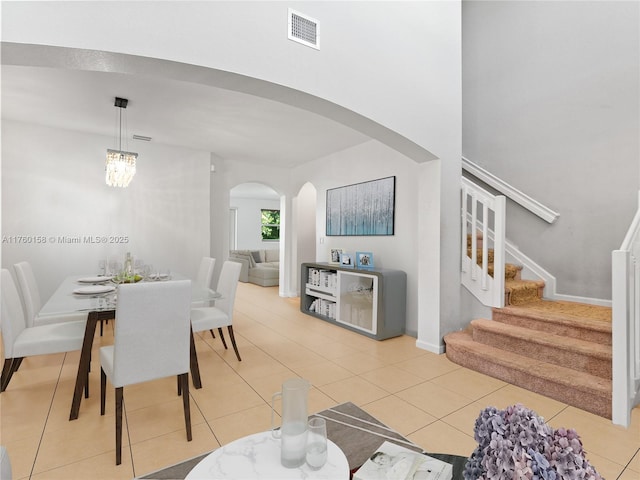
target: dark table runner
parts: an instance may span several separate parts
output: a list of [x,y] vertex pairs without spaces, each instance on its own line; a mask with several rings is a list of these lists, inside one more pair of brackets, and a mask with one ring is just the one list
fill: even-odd
[[[350,470],[353,471],[362,465],[373,452],[385,441],[395,443],[422,453],[422,449],[369,414],[351,402],[348,402],[311,415],[325,418],[327,422],[327,436],[332,441],[342,450],[348,461]],[[146,475],[138,478],[146,480],[184,480],[187,474],[203,459],[210,453],[206,453],[180,463]],[[462,456],[434,453],[427,453],[432,457],[440,459],[453,465],[453,480],[463,480],[462,474],[467,458]]]

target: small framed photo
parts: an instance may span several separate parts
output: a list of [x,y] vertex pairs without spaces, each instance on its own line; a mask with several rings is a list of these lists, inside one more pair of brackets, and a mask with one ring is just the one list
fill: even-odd
[[336,265],[341,263],[340,260],[341,254],[343,253],[343,249],[339,248],[331,248],[329,252],[329,261],[328,263],[332,264],[336,264]]
[[374,267],[374,260],[372,252],[356,252],[356,268],[363,269],[370,269]]
[[343,252],[340,256],[340,265],[341,267],[350,268],[354,268],[354,260],[352,255],[348,253]]

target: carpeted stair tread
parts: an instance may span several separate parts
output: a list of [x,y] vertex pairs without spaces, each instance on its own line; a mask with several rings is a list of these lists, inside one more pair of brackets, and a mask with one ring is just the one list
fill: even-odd
[[531,302],[540,299],[542,295],[542,291],[545,285],[545,282],[540,280],[521,280],[505,279],[505,294],[506,298],[505,305],[518,305]]
[[[523,266],[507,263],[504,265],[505,271],[505,280],[516,280],[520,279],[521,269],[522,271]],[[492,263],[488,265],[488,273],[492,278],[494,275],[494,264]]]
[[469,331],[459,331],[447,334],[444,339],[446,344],[446,355],[452,362],[557,400],[607,418],[611,418],[611,381],[607,379],[521,355],[488,345],[482,344],[474,341]]
[[476,319],[471,322],[474,341],[533,358],[544,358],[546,362],[605,378],[611,379],[612,352],[611,346],[599,344],[574,338],[568,338],[545,332],[485,319]]
[[543,331],[574,338],[600,343],[604,345],[611,345],[611,308],[574,302],[541,300],[517,306],[506,306],[502,308],[492,308],[492,318],[496,321],[529,328],[533,330]]

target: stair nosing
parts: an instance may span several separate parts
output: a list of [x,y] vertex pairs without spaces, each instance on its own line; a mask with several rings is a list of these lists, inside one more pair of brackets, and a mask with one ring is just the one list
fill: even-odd
[[[575,338],[571,338],[571,344],[562,344],[561,341],[567,337],[552,333],[529,329],[528,328],[487,319],[476,319],[471,322],[475,329],[477,324],[481,330],[490,331],[513,338],[545,346],[561,348],[561,349],[587,355],[605,360],[612,360],[612,346]],[[517,333],[526,333],[530,334],[535,331],[535,338],[523,338]]]
[[[599,395],[610,398],[612,381],[608,379],[576,370],[523,356],[516,353],[501,349],[474,341],[469,333],[462,331],[446,335],[455,342],[457,340],[466,344],[466,346],[471,346],[471,350],[486,357],[487,349],[493,354],[490,359],[491,362],[507,368],[512,368],[536,377],[541,378],[534,369],[537,367],[548,367],[559,374],[553,378],[556,382],[581,391],[596,391]],[[535,364],[531,369],[524,366],[527,362]],[[486,352],[481,352],[475,347],[476,345],[481,347]],[[504,362],[504,358],[512,360],[513,363]],[[571,382],[567,381],[566,378],[571,378]],[[518,363],[517,359],[524,360]]]
[[588,318],[582,318],[566,316],[559,313],[547,312],[543,313],[535,310],[529,310],[524,307],[517,305],[512,306],[507,306],[500,308],[493,308],[492,313],[504,314],[527,318],[546,323],[558,323],[564,325],[572,325],[584,330],[588,330],[601,333],[612,333],[611,322],[604,320],[599,320]]

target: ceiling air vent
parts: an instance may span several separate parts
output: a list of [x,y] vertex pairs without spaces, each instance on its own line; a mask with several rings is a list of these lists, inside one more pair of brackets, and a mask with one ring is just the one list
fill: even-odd
[[151,141],[152,139],[151,137],[135,134],[134,134],[132,138],[135,140],[147,141]]
[[291,9],[289,9],[288,32],[288,37],[289,39],[313,48],[319,49],[319,23],[314,19]]

